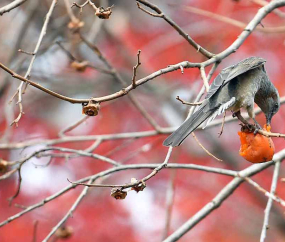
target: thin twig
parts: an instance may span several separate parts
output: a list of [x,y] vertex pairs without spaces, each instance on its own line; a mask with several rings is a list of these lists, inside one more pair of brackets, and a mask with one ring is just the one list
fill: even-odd
[[210,156],[219,161],[224,161],[220,159],[215,156],[211,153],[203,146],[194,133],[193,131],[192,133],[191,133],[193,137],[199,146]]
[[60,41],[56,41],[55,43],[59,46],[62,51],[68,56],[70,60],[74,61],[77,60],[66,48],[62,45]]
[[[1,227],[22,216],[25,214],[30,212],[37,208],[44,206],[47,203],[55,199],[64,194],[75,187],[77,185],[71,184],[54,194],[35,204],[28,207],[24,210],[10,217],[4,221],[0,223],[0,227]],[[160,164],[134,164],[130,165],[123,165],[106,170],[92,176],[86,177],[75,182],[80,183],[86,182],[91,179],[95,179],[106,176],[113,173],[126,170],[139,169],[152,169],[157,168]],[[191,169],[203,171],[210,172],[223,175],[232,176],[234,177],[238,175],[238,172],[230,170],[220,168],[216,168],[198,165],[192,164],[169,164],[164,168],[169,169]]]
[[285,207],[285,201],[279,197],[277,196],[273,193],[268,192],[268,191],[263,188],[257,183],[255,182],[251,179],[247,177],[245,178],[244,178],[248,183],[255,187],[258,191],[262,192],[265,196],[275,201],[280,204],[284,207]]
[[[71,153],[75,154],[78,156],[82,156],[89,157],[103,161],[110,164],[114,166],[118,166],[121,164],[118,162],[114,161],[114,160],[104,156],[96,154],[90,153],[87,151],[78,150],[65,148],[57,147],[46,147],[48,148],[44,148],[32,153],[32,154],[25,158],[19,161],[17,161],[9,162],[9,165],[18,165],[18,167],[12,170],[1,176],[0,175],[0,180],[2,180],[6,179],[11,176],[16,172],[18,171],[18,178],[19,176],[18,187],[16,193],[13,197],[9,198],[10,203],[11,205],[12,200],[17,197],[20,191],[21,181],[22,181],[21,174],[21,169],[24,164],[25,163],[29,160],[34,157],[41,157],[41,154],[47,151],[51,151],[52,150]],[[99,143],[95,142],[96,145],[100,144],[101,140]],[[52,156],[52,154],[48,154],[48,156]],[[48,165],[51,162],[49,161]]]
[[35,222],[34,220],[34,224],[33,237],[32,242],[37,242],[37,233],[39,221],[37,219]]
[[9,204],[10,207],[12,203],[15,198],[19,195],[21,187],[22,179],[21,172],[21,168],[22,164],[20,164],[18,170],[18,183],[16,192],[12,197],[8,198]]
[[22,53],[33,56],[34,55],[36,54],[33,52],[23,51],[25,50],[19,49],[18,52]]
[[[74,203],[70,209],[66,214],[55,227],[53,227],[49,234],[48,234],[42,242],[47,242],[51,237],[66,221],[73,213],[76,209],[80,203],[87,194],[89,188],[87,187],[85,187]],[[89,183],[89,184],[93,183],[96,179],[97,178],[90,178]]]
[[[269,3],[267,1],[263,0],[250,0],[253,2],[261,6],[265,6]],[[282,18],[285,18],[285,13],[278,9],[274,9],[276,10],[273,10],[273,14],[274,13],[278,16]]]
[[273,161],[265,163],[253,165],[239,172],[239,175],[230,182],[216,195],[214,199],[207,204],[199,211],[195,214],[172,234],[162,242],[173,242],[178,240],[184,235],[213,211],[221,206],[224,201],[245,181],[244,177],[249,177],[267,168],[272,165],[274,165],[276,161],[282,161],[285,157],[285,149],[275,154]]
[[85,122],[89,117],[90,116],[84,116],[84,117],[77,121],[71,125],[67,127],[60,131],[58,135],[59,137],[63,137],[65,133],[71,131],[77,127],[81,124]]
[[22,4],[28,0],[14,0],[14,1],[5,6],[0,8],[0,16],[1,16],[5,13],[11,11],[13,9],[14,9]]
[[[220,62],[221,61],[216,61],[212,67],[211,68],[210,72],[208,74],[207,79],[208,84],[211,78],[218,66]],[[205,90],[205,85],[203,85],[200,91],[196,97],[194,101],[194,103],[199,103],[200,100],[204,94]],[[187,119],[188,118],[192,115],[195,110],[196,107],[194,105],[189,111],[188,115]]]
[[183,104],[191,106],[199,106],[204,102],[200,101],[202,102],[197,102],[193,103],[182,100],[178,95],[177,97],[175,98]]
[[138,50],[137,57],[137,63],[133,68],[133,74],[132,81],[133,87],[135,90],[136,86],[136,76],[138,67],[141,65],[140,58],[140,56],[141,50]]
[[75,23],[80,22],[79,20],[74,14],[69,4],[69,0],[64,0],[65,6],[68,14],[71,20],[71,21]]
[[[56,5],[57,1],[58,0],[53,0],[45,19],[43,26],[41,30],[40,35],[38,39],[37,43],[33,52],[34,55],[33,55],[29,65],[28,68],[28,69],[24,77],[25,80],[28,80],[30,77],[31,71],[39,49],[42,42],[44,36],[46,35],[47,29],[48,24],[53,11]],[[18,88],[16,92],[18,96],[18,100],[17,103],[19,106],[19,113],[17,117],[12,123],[11,125],[16,124],[14,125],[18,126],[18,123],[24,113],[23,111],[22,98],[22,89],[24,82],[28,83],[27,82],[22,80],[22,81]]]
[[209,90],[209,82],[208,84],[209,81],[206,76],[205,70],[204,66],[201,66],[200,69],[201,76],[205,87],[206,88],[206,92],[210,91]]
[[75,1],[71,6],[71,8],[75,6],[79,8],[80,8],[81,13],[83,8],[84,7],[88,4],[88,0],[86,1],[82,4],[83,5],[77,4]]
[[223,115],[221,128],[219,134],[218,132],[218,137],[222,137],[221,136],[223,132],[225,122],[226,114],[226,110]]
[[[259,10],[258,12],[252,20],[246,27],[245,29],[233,43],[225,50],[206,61],[201,63],[191,63],[187,61],[182,62],[157,71],[146,77],[136,81],[136,86],[141,85],[163,74],[177,70],[180,70],[181,66],[184,68],[199,68],[203,65],[205,67],[215,63],[219,62],[231,54],[237,51],[238,48],[242,45],[245,40],[252,32],[260,22],[263,19],[272,11],[277,8],[285,5],[285,2],[282,0],[277,0],[271,2],[267,5]],[[15,73],[7,67],[0,63],[0,67],[9,73],[15,78],[25,82],[29,83],[35,87],[51,95],[66,101],[73,103],[80,103],[87,102],[91,99],[75,99],[63,96],[52,91]],[[126,95],[133,89],[132,84],[127,87],[116,93],[99,98],[92,98],[96,102],[102,102],[112,100]]]
[[[264,221],[261,234],[260,242],[264,242],[266,237],[267,230],[269,229],[269,219],[270,211],[272,206],[273,200],[272,198],[269,198],[267,204],[264,215]],[[275,195],[276,188],[277,186],[278,178],[280,167],[280,163],[278,160],[275,165],[272,181],[271,187],[270,194]]]
[[285,138],[285,134],[278,133],[274,133],[263,130],[257,130],[257,132],[267,137],[276,137]]
[[158,17],[162,18],[176,30],[187,42],[203,55],[208,58],[210,58],[214,57],[214,54],[208,51],[196,43],[188,34],[183,31],[181,27],[180,27],[167,15],[157,6],[145,0],[137,0],[137,4],[138,2],[148,7],[157,13],[158,14],[154,14],[140,7],[139,3],[138,6],[138,7],[145,12],[151,15],[151,16]]
[[[117,133],[101,135],[95,135],[75,136],[69,137],[71,136],[65,136],[61,138],[54,139],[32,140],[25,141],[12,143],[13,142],[5,143],[0,143],[0,150],[9,149],[20,149],[41,144],[42,145],[54,145],[64,143],[69,143],[89,141],[94,141],[99,139],[102,141],[110,140],[125,139],[129,139],[149,137],[155,136],[163,134],[170,134],[175,131],[178,127],[172,127],[168,128],[162,128],[159,132],[155,130],[136,132],[121,133]],[[207,129],[221,125],[224,119],[216,119],[208,125],[205,129]],[[238,119],[231,117],[233,116],[229,116],[225,118],[225,123],[230,123],[235,121]],[[260,108],[258,107],[253,110],[256,115],[262,112]],[[285,104],[285,96],[280,98],[280,102],[282,105]],[[242,115],[246,119],[250,118],[247,113]],[[201,126],[196,129],[201,129]],[[275,134],[277,133],[272,133]]]
[[[98,47],[95,45],[91,43],[79,32],[79,35],[82,41],[97,54],[99,58],[107,67],[112,73],[113,77],[122,85],[122,87],[126,86],[128,83],[123,79],[119,73],[111,64],[105,57]],[[132,103],[142,115],[152,126],[156,131],[160,132],[161,128],[157,123],[140,103],[135,96],[130,93],[129,94],[128,96]],[[130,86],[131,90],[138,86],[138,82],[137,80],[134,87],[133,83],[126,88],[124,88],[120,91],[122,91],[122,95],[126,95],[128,92],[126,91]],[[139,59],[139,54],[138,57],[138,63],[140,62]]]
[[170,146],[168,149],[168,152],[165,159],[163,163],[159,165],[148,175],[142,179],[136,182],[122,185],[110,185],[92,184],[81,183],[71,182],[69,179],[68,181],[75,185],[83,185],[89,187],[112,187],[110,188],[120,187],[121,189],[121,190],[132,187],[135,187],[139,185],[143,184],[158,173],[159,171],[165,167],[166,167],[171,155],[173,147]]
[[144,12],[150,15],[150,16],[157,17],[163,17],[163,14],[161,13],[156,14],[151,12],[147,10],[142,7],[141,6],[138,1],[137,3],[137,7]]
[[[183,6],[183,8],[182,9],[188,12],[194,13],[199,15],[204,16],[221,21],[232,25],[243,29],[246,29],[247,24],[243,22],[221,15],[208,11],[197,8],[190,6]],[[264,27],[257,26],[256,29],[257,31],[265,33],[284,33],[285,29],[285,26],[273,27],[268,27],[264,28]]]
[[170,229],[172,213],[174,200],[175,189],[174,182],[176,175],[176,170],[172,170],[171,172],[166,195],[166,214],[165,225],[163,233],[162,239],[164,239],[168,236]]

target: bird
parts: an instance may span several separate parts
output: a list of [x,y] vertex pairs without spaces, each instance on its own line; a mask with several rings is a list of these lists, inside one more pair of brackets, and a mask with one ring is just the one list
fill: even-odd
[[254,107],[254,102],[260,107],[266,118],[266,124],[270,125],[272,117],[277,113],[280,107],[280,100],[278,91],[269,78],[264,67],[266,60],[259,57],[249,57],[234,65],[232,65],[222,70],[213,81],[205,98],[199,108],[189,117],[184,121],[180,127],[164,140],[163,145],[175,147],[180,145],[186,138],[190,134],[204,122],[204,128],[219,115],[229,110],[243,122],[247,122],[240,114],[240,109],[245,109],[250,117],[255,123],[254,127],[257,130],[261,128],[255,118]]

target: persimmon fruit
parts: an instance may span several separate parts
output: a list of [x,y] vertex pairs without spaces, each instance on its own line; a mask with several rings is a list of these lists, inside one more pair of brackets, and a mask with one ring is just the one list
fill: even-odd
[[[275,150],[274,144],[271,138],[260,134],[259,133],[255,134],[254,133],[242,128],[242,131],[237,133],[240,137],[241,145],[239,153],[243,158],[252,163],[261,163],[269,161],[271,161],[273,157]],[[264,126],[264,130],[266,131],[270,131],[271,127],[269,126]]]

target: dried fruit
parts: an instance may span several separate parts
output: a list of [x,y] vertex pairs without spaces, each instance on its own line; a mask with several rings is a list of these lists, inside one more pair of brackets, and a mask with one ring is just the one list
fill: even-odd
[[75,19],[77,20],[74,20],[68,23],[68,28],[74,31],[76,31],[80,29],[80,28],[84,26],[84,22],[79,20],[80,19]]
[[98,113],[100,109],[100,105],[99,103],[94,101],[95,100],[91,100],[87,103],[82,103],[83,108],[82,109],[82,113],[88,116],[94,116],[98,115]]
[[[237,133],[240,137],[241,145],[239,154],[247,160],[253,163],[260,163],[270,161],[272,160],[275,150],[274,144],[271,138],[269,137],[264,136],[260,134],[255,134],[246,130],[245,131],[242,127],[242,131]],[[270,131],[270,126],[266,127],[265,125],[264,130],[266,131]]]
[[97,16],[101,19],[109,19],[109,18],[112,13],[111,7],[109,7],[105,9],[102,7],[98,7],[95,13],[96,17]]
[[126,195],[127,197],[127,192],[124,191],[120,189],[113,188],[111,191],[111,196],[118,200],[119,199],[125,199]]
[[64,227],[60,227],[60,228],[56,230],[55,235],[57,238],[61,238],[66,239],[70,237],[73,233],[73,228],[69,226],[65,227],[64,225]]
[[[142,182],[132,187],[131,190],[133,190],[137,192],[142,191],[143,191],[146,186],[146,183],[142,181]],[[138,182],[139,181],[135,178],[132,178],[131,181],[132,184],[134,184]]]
[[88,66],[89,64],[89,62],[87,61],[77,62],[79,61],[73,61],[70,65],[72,68],[79,72],[84,72]]
[[3,173],[7,171],[8,163],[8,162],[4,160],[0,160],[0,173]]

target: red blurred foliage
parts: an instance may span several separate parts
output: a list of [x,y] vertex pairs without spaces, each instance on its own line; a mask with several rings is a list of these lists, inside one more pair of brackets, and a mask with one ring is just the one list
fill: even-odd
[[[118,242],[160,241],[163,232],[166,209],[165,202],[169,171],[165,169],[147,183],[147,188],[141,193],[130,192],[125,200],[115,200],[110,196],[110,188],[93,188],[66,224],[74,229],[73,235],[65,241],[87,242],[91,241]],[[199,54],[166,23],[161,19],[148,16],[149,20],[147,25],[139,20],[147,18],[143,12],[137,10],[130,14],[133,18],[115,39],[102,41],[99,45],[111,61],[116,60],[115,65],[117,69],[127,68],[131,74],[133,63],[129,63],[128,56],[136,56],[137,50],[142,49],[141,58],[144,72],[147,74],[173,64],[186,60],[193,62],[203,62],[204,58]],[[216,211],[199,224],[179,241],[224,242],[256,241],[260,234],[267,198],[245,183]],[[175,177],[175,193],[171,233],[210,201],[232,178],[198,171],[178,170]],[[0,229],[0,242],[32,241],[34,220],[38,220],[37,241],[42,240],[61,219],[71,207],[83,187],[75,189],[14,221]],[[259,56],[267,59],[266,70],[283,97],[285,93],[285,85],[283,85],[284,34],[269,34],[254,32],[236,52],[223,61],[215,75],[223,68],[249,56]],[[196,24],[196,36],[193,37],[200,45],[213,52],[218,53],[225,49],[235,40],[242,30],[237,27],[184,11],[178,6],[168,6],[169,14],[182,28]],[[130,103],[126,96],[103,107],[98,117],[89,119],[86,124],[91,127],[85,135],[118,133],[150,130],[151,126]],[[51,173],[47,173],[50,184],[54,182],[52,173],[56,169],[63,169],[67,171],[55,179],[63,181],[57,187],[50,189],[46,186],[31,193],[22,190],[14,202],[26,206],[36,203],[68,185],[66,173],[73,181],[110,168],[110,165],[88,158],[79,157],[66,162],[64,158],[54,158],[47,169]],[[104,156],[121,144],[121,148],[109,157],[127,163],[160,163],[166,154],[166,148],[161,145],[163,137],[156,136],[135,140],[131,143],[121,140],[105,141],[95,152]],[[176,157],[172,162],[197,164],[232,169],[242,169],[251,165],[238,155],[239,139],[237,134],[228,141],[225,134],[220,139],[220,146],[227,150],[227,158],[221,163],[202,153],[191,153],[193,149],[187,142],[181,147],[175,149],[174,153]],[[259,7],[246,1],[200,1],[185,1],[185,5],[189,5],[230,17],[248,23],[257,12]],[[34,111],[28,110],[20,122],[19,128],[13,128],[12,141],[20,141],[37,137],[44,138],[56,138],[60,128],[53,123],[30,115]],[[165,85],[177,84],[180,88],[188,90],[199,77],[199,70],[189,69],[182,75],[180,71],[173,72],[151,81],[148,85],[156,84]],[[13,206],[9,207],[6,199],[14,194],[17,184],[17,175],[10,179],[1,182],[0,197],[0,221],[22,210]],[[284,215],[281,207],[275,205],[268,234],[268,241],[281,242],[285,239],[284,228]],[[159,124],[167,125],[160,108],[163,104],[154,96],[148,95],[147,91],[133,91]],[[132,177],[141,178],[150,171],[132,170],[125,172],[120,172],[109,177],[106,182],[120,184],[129,182]],[[285,133],[284,117],[285,111],[283,106],[274,118],[272,124],[272,131]],[[254,178],[269,191],[272,177],[272,169],[268,169]],[[266,26],[280,26],[285,21],[271,13],[262,23]],[[93,143],[91,142],[72,143],[60,144],[60,147],[84,149]],[[131,152],[137,151],[145,144],[151,145],[149,151],[138,153],[135,157],[130,156]],[[277,152],[284,147],[284,140],[274,139]],[[284,185],[278,182],[278,196],[285,196]],[[1,151],[1,158],[10,160],[13,156],[7,151]],[[113,43],[123,43],[125,56],[117,56],[122,47]],[[199,30],[199,25],[202,21],[207,23],[208,28]],[[4,132],[6,126],[3,120],[0,126],[0,131]],[[257,121],[264,122],[264,118],[260,114]],[[239,128],[236,122],[233,127],[236,133]],[[110,20],[116,13],[116,6]],[[67,120],[67,126],[74,120]],[[283,167],[280,176],[285,175]],[[201,130],[201,140],[205,139]],[[165,42],[160,40],[165,35]],[[218,157],[224,154],[215,153]],[[139,70],[138,75],[142,77]],[[134,16],[138,15],[138,20]]]

